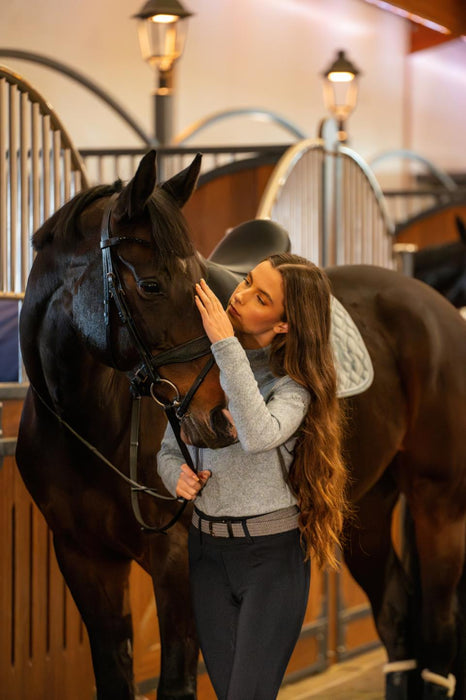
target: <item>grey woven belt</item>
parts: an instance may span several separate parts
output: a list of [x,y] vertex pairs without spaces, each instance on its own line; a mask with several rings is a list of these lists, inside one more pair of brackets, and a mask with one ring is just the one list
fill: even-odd
[[192,523],[195,528],[200,529],[202,533],[208,534],[215,537],[235,538],[240,537],[271,535],[290,531],[298,527],[298,509],[295,505],[278,511],[258,516],[241,518],[211,518],[195,511],[193,512]]

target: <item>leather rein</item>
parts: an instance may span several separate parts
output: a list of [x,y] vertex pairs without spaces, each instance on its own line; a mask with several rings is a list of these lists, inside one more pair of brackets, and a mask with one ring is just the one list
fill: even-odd
[[[158,368],[165,365],[188,362],[210,354],[210,342],[206,334],[152,356],[150,351],[131,312],[120,273],[114,262],[113,249],[121,243],[133,243],[151,247],[151,243],[146,240],[132,237],[111,235],[110,223],[114,201],[118,195],[112,195],[102,218],[100,247],[102,252],[104,295],[103,299],[107,346],[111,350],[111,301],[115,304],[121,324],[126,327],[140,358],[140,362],[136,369],[127,374],[130,383],[132,398],[130,437],[130,477],[123,473],[92,445],[81,436],[60,416],[54,411],[31,384],[32,389],[44,405],[69,431],[125,481],[131,485],[131,500],[134,516],[141,526],[142,532],[157,533],[165,533],[179,519],[187,504],[187,500],[165,495],[152,488],[139,483],[137,479],[137,464],[138,456],[141,397],[150,395],[156,403],[163,408],[169,421],[186,464],[196,473],[196,469],[186,445],[180,437],[180,421],[186,413],[193,397],[214,364],[213,355],[207,362],[186,394],[182,397],[175,384],[160,375]],[[158,527],[147,524],[142,516],[139,504],[140,492],[160,499],[180,502],[180,506],[172,518],[166,523]],[[155,395],[156,387],[161,384],[167,385],[174,393],[174,399],[163,401]],[[153,225],[155,225],[155,207],[150,198],[146,204]],[[114,367],[118,369],[114,360],[112,352],[112,360]]]

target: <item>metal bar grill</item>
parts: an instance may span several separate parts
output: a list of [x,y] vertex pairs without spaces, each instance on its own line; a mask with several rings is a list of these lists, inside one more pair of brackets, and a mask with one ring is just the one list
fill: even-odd
[[33,233],[51,214],[88,183],[83,163],[59,119],[40,94],[17,75],[2,67],[0,71],[0,298],[22,298],[33,257],[30,242]]
[[326,149],[323,140],[304,140],[288,149],[278,164],[268,183],[257,213],[258,218],[271,218],[282,224],[289,232],[293,251],[310,259],[321,266],[363,263],[394,267],[392,248],[392,223],[387,213],[384,197],[374,176],[360,156],[346,147],[340,147],[335,150]]

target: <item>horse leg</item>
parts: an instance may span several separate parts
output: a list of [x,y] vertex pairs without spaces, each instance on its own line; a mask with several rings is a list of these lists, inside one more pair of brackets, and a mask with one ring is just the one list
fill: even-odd
[[191,604],[191,598],[189,582],[186,531],[174,526],[164,537],[159,536],[155,539],[151,551],[151,562],[150,571],[155,572],[152,576],[153,585],[156,601],[162,651],[161,662],[161,670],[157,694],[158,700],[195,700],[196,694],[199,647]]
[[416,650],[413,615],[415,611],[410,583],[392,544],[391,533],[392,513],[398,498],[398,491],[396,485],[389,472],[385,473],[378,483],[357,503],[357,521],[349,530],[344,549],[344,557],[350,572],[369,598],[377,631],[387,651],[388,661],[384,668],[385,676],[385,692],[387,700],[414,700],[420,697],[416,667]]
[[439,484],[425,485],[423,492],[419,486],[414,491],[414,503],[411,509],[415,525],[416,542],[419,557],[422,597],[421,659],[423,671],[424,689],[423,700],[438,700],[454,696],[455,678],[451,671],[457,652],[457,591],[463,570],[465,555],[465,521],[462,515],[456,518],[452,516],[452,498],[442,498],[438,496]]
[[132,621],[129,603],[129,584],[130,560],[116,557],[104,553],[100,556],[90,556],[82,553],[79,548],[62,537],[55,535],[54,544],[58,563],[86,626],[89,638],[96,684],[97,700],[135,700],[133,673],[132,646]]

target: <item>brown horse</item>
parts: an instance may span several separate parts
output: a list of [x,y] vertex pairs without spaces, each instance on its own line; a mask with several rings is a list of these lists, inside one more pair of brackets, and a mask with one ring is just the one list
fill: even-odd
[[[390,700],[430,699],[451,697],[443,681],[454,670],[458,682],[456,698],[465,699],[464,588],[461,581],[464,563],[466,507],[466,324],[453,306],[425,284],[384,269],[367,266],[344,266],[328,270],[334,294],[348,310],[359,328],[371,356],[375,372],[373,384],[366,392],[349,399],[349,418],[346,451],[353,478],[353,501],[357,507],[357,521],[350,527],[344,553],[349,569],[370,599],[378,632],[387,650],[389,662],[401,662],[388,666],[386,698]],[[411,572],[407,572],[396,555],[391,540],[391,514],[400,492],[405,495],[414,526]],[[441,678],[424,673],[422,684],[420,678],[425,668]]]
[[[152,392],[161,402],[185,394],[208,368],[205,355],[211,352],[194,304],[193,285],[206,272],[189,239],[181,209],[194,188],[200,167],[200,156],[188,168],[156,188],[155,152],[145,155],[132,181],[125,187],[98,187],[82,193],[62,208],[35,233],[33,241],[37,254],[29,279],[20,322],[22,354],[31,385],[24,404],[17,444],[17,462],[27,487],[52,529],[57,560],[83,618],[89,635],[99,700],[126,700],[134,697],[132,662],[132,628],[128,597],[128,578],[132,559],[138,562],[153,578],[163,650],[158,698],[195,698],[198,647],[189,602],[185,537],[189,517],[187,513],[164,536],[143,532],[132,510],[128,470],[132,403],[127,372],[136,391],[152,376],[156,381],[160,371],[169,382],[153,381]],[[184,419],[200,426],[209,441],[222,440],[224,396],[218,382],[218,370],[213,366],[194,395]],[[156,474],[155,457],[165,425],[164,413],[151,399],[143,400],[137,480],[167,496]],[[165,525],[181,507],[174,499],[157,500],[150,495],[140,495],[141,518],[156,528]],[[119,475],[76,436],[76,432],[125,474]]]

